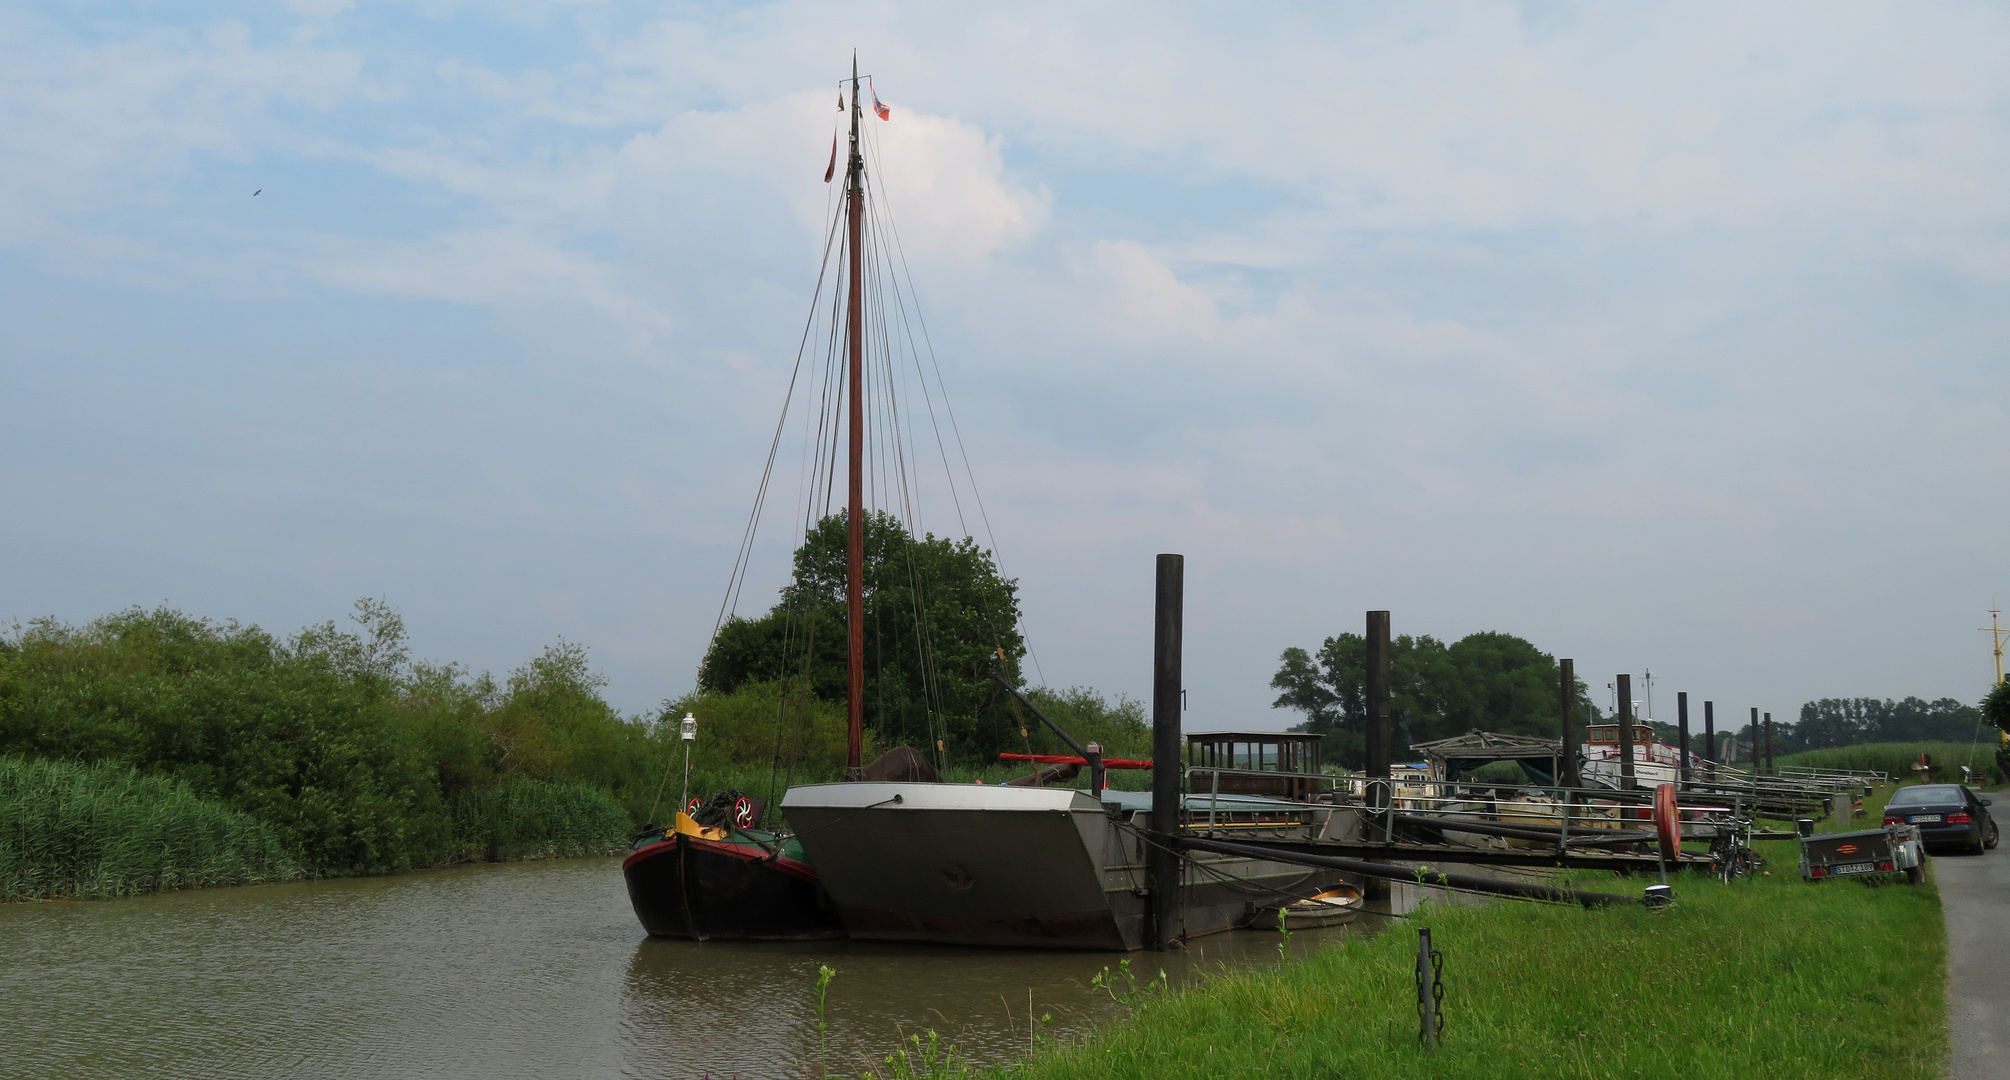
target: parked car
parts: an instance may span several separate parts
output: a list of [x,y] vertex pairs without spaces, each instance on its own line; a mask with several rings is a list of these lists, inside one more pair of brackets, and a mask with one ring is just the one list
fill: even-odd
[[1883,820],[1886,825],[1909,824],[1917,826],[1923,841],[1930,846],[1957,846],[1974,855],[1998,846],[1998,828],[1987,808],[1993,803],[1963,785],[1929,784],[1899,788],[1887,803]]

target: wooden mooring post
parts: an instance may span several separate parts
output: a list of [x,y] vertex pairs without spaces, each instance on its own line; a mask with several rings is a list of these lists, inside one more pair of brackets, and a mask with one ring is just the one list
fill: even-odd
[[[1368,814],[1364,825],[1371,828],[1379,827],[1385,842],[1393,840],[1393,787],[1390,764],[1390,743],[1393,738],[1390,713],[1391,675],[1390,612],[1385,609],[1366,612],[1365,639],[1366,753],[1366,786],[1363,793]],[[1369,879],[1364,895],[1369,901],[1390,899],[1390,886],[1385,880]]]
[[1710,764],[1707,770],[1708,779],[1713,782],[1717,779],[1717,772],[1714,767],[1718,753],[1714,723],[1714,702],[1706,700],[1704,704],[1704,760]]
[[1561,748],[1562,757],[1559,777],[1554,778],[1560,785],[1568,789],[1583,787],[1578,767],[1579,745],[1576,711],[1577,697],[1573,658],[1559,659],[1560,680]]
[[1690,761],[1690,731],[1687,692],[1678,692],[1677,700],[1678,710],[1678,744],[1679,780],[1682,785],[1687,786],[1692,780]]
[[1773,728],[1770,712],[1765,712],[1763,722],[1765,754],[1765,770],[1768,775],[1776,775],[1776,768],[1774,759]]
[[1365,664],[1365,681],[1367,717],[1366,746],[1366,772],[1371,782],[1377,779],[1386,780],[1390,777],[1392,732],[1390,710],[1391,684],[1390,631],[1390,611],[1377,610],[1366,613]]
[[1147,853],[1151,919],[1151,941],[1156,949],[1171,949],[1181,939],[1183,903],[1182,862],[1176,844],[1180,835],[1184,778],[1180,711],[1181,703],[1183,631],[1183,555],[1162,553],[1157,557],[1154,635],[1153,705],[1152,843]]
[[1633,710],[1630,696],[1631,690],[1630,674],[1622,674],[1616,676],[1618,735],[1619,739],[1620,765],[1619,787],[1623,790],[1632,790],[1635,786],[1633,723]]

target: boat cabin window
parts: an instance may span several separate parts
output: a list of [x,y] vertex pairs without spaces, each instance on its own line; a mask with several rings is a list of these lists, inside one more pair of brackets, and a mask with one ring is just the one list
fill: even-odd
[[1314,789],[1315,781],[1298,777],[1246,775],[1251,773],[1316,774],[1321,770],[1320,750],[1324,737],[1315,734],[1236,732],[1213,732],[1188,735],[1188,765],[1200,769],[1224,771],[1219,774],[1209,772],[1196,775],[1191,782],[1193,792],[1218,791],[1222,793],[1276,795],[1295,798]]
[[[1615,725],[1591,726],[1587,728],[1587,741],[1592,743],[1615,744],[1619,743],[1619,726]],[[1644,745],[1654,741],[1652,729],[1642,726],[1635,726],[1633,740],[1636,745]]]

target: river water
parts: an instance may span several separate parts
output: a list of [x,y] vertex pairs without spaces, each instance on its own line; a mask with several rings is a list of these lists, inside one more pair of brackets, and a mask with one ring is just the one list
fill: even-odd
[[[1030,1015],[1051,1017],[1043,1036],[1076,1036],[1122,1012],[1089,983],[1121,955],[828,942],[774,945],[651,940],[639,930],[625,895],[617,859],[593,859],[477,866],[386,877],[174,893],[126,901],[0,905],[0,1077],[365,1078],[804,1077],[819,1061],[815,982],[820,964],[839,971],[827,994],[827,1060],[832,1074],[854,1075],[892,1050],[906,1034],[935,1030],[975,1062],[1001,1062],[1026,1053]],[[1278,934],[1245,931],[1198,939],[1186,954],[1131,954],[1132,969],[1147,975],[1164,968],[1176,985],[1225,965],[1277,962]],[[1376,930],[1384,920],[1365,913],[1354,926],[1293,934],[1294,953]]]

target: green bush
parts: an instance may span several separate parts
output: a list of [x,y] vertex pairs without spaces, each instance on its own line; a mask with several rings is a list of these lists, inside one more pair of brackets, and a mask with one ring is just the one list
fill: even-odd
[[0,715],[0,752],[130,765],[180,780],[196,793],[266,822],[315,874],[384,872],[436,861],[448,838],[444,804],[410,734],[380,705],[389,691],[382,681],[343,667],[342,657],[320,647],[311,633],[289,644],[252,627],[193,619],[171,611],[134,609],[76,629],[41,621],[10,643],[9,708]]
[[182,888],[291,880],[304,875],[296,854],[271,827],[243,813],[197,797],[185,784],[113,764],[91,765],[0,756],[0,900],[13,901],[65,897],[100,899]]
[[[683,786],[684,749],[676,725],[687,710],[700,719],[691,761],[691,794],[704,796],[730,787],[776,802],[788,785],[840,779],[845,753],[844,707],[805,693],[803,683],[743,682],[731,692],[691,694],[652,717],[625,717],[607,703],[583,647],[562,640],[502,678],[410,660],[400,617],[379,601],[363,600],[348,631],[328,621],[282,639],[254,626],[192,617],[166,608],[127,610],[75,627],[44,619],[0,636],[0,754],[118,766],[181,784],[191,795],[259,822],[313,876],[380,873],[465,859],[602,850],[645,818],[667,819]],[[1150,737],[1138,703],[1079,690],[1033,692],[1037,701],[1082,740],[1099,740],[1113,756],[1146,756]],[[959,779],[1022,772],[952,744]],[[1058,752],[1061,744],[1035,725],[1023,740],[1000,723],[995,736],[1042,753]],[[868,734],[865,756],[879,752]]]
[[458,858],[485,861],[575,857],[617,853],[625,848],[631,824],[628,814],[601,789],[584,783],[558,783],[518,776],[488,791],[466,794],[456,801],[453,808],[454,842]]

